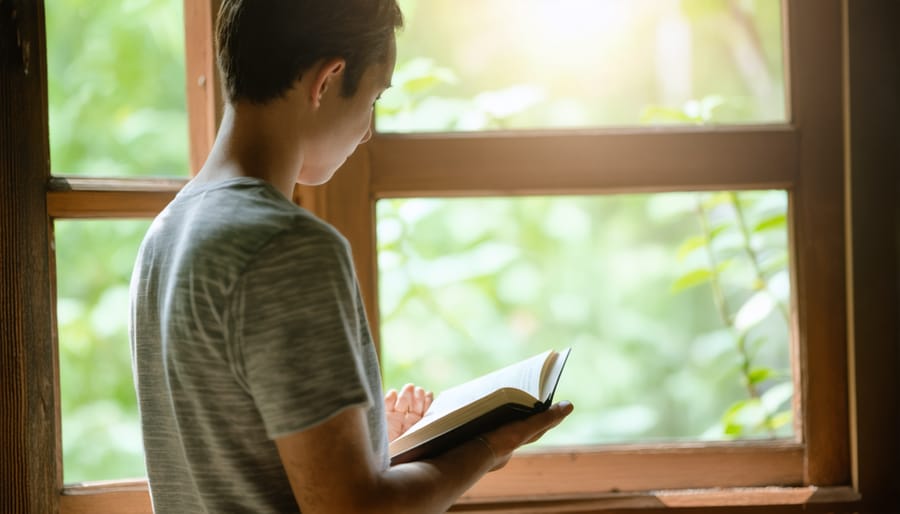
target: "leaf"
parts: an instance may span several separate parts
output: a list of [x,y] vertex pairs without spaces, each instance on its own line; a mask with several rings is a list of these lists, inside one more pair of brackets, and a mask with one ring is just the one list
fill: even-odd
[[714,240],[723,232],[730,226],[726,223],[722,223],[713,228],[710,232],[709,237],[710,241]]
[[772,387],[762,394],[761,400],[767,412],[775,412],[785,403],[793,397],[793,384],[790,382],[783,382]]
[[743,409],[745,409],[750,403],[755,401],[752,399],[744,399],[736,402],[729,407],[723,415],[722,420],[727,425],[733,422],[733,421]]
[[710,281],[713,275],[710,269],[702,268],[704,269],[696,269],[683,275],[676,280],[672,286],[672,292],[679,292]]
[[723,416],[722,421],[725,426],[734,425],[739,425],[744,428],[761,426],[767,418],[767,412],[761,402],[758,398],[749,398],[737,402],[730,407]]
[[780,229],[786,227],[787,220],[785,213],[780,213],[760,221],[753,229],[753,233],[759,233],[767,230]]
[[753,385],[757,384],[766,380],[775,374],[774,370],[767,368],[758,368],[751,370],[747,377],[750,384]]
[[683,243],[682,243],[677,252],[677,257],[679,261],[682,261],[695,250],[704,246],[708,243],[704,236],[695,236],[688,239]]
[[764,290],[756,293],[747,300],[739,310],[735,317],[735,328],[741,332],[745,332],[765,319],[772,312],[776,305],[770,294]]
[[743,428],[740,424],[732,423],[725,424],[723,432],[727,435],[731,436],[735,436],[739,437],[743,432]]
[[772,430],[776,430],[792,422],[793,416],[792,411],[789,410],[780,412],[769,418],[768,422],[766,423],[767,427]]
[[409,80],[402,85],[402,89],[412,94],[424,92],[442,83],[439,77],[433,75],[429,75]]

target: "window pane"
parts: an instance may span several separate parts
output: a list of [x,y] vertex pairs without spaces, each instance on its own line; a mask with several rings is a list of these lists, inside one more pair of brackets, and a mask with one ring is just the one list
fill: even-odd
[[377,224],[382,354],[386,387],[398,387],[409,381],[437,391],[550,348],[574,347],[557,392],[557,399],[572,399],[576,412],[541,442],[546,445],[714,439],[792,437],[792,386],[788,326],[790,295],[786,226],[787,194],[783,191],[680,193],[609,196],[454,199],[387,199],[377,203]]
[[409,132],[600,127],[671,124],[747,124],[785,121],[781,0],[401,0],[406,22],[398,40],[398,62],[392,87],[377,107],[377,126],[380,132]]
[[57,221],[55,225],[58,292],[58,314],[64,479],[65,483],[139,477],[145,476],[139,418],[132,379],[130,350],[127,330],[129,315],[129,280],[135,257],[143,235],[149,226],[149,221]]
[[184,31],[181,0],[132,0],[108,2],[87,2],[79,0],[46,0],[46,14],[51,163],[53,173],[98,176],[188,176],[188,136],[185,89]]

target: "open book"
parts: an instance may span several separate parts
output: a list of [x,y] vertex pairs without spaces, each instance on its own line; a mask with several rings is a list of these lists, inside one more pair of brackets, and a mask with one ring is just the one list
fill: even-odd
[[489,431],[511,421],[521,419],[545,410],[551,405],[552,398],[570,350],[559,352],[550,350],[444,391],[437,396],[423,418],[390,444],[391,465],[431,457],[482,433]]

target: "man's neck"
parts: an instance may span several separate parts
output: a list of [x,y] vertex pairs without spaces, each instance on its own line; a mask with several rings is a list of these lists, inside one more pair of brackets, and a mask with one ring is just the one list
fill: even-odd
[[270,182],[287,198],[291,198],[298,175],[303,163],[303,153],[297,127],[285,118],[291,111],[287,108],[277,108],[247,104],[237,106],[227,105],[213,148],[206,162],[194,180],[198,182],[209,182],[238,177],[254,177]]

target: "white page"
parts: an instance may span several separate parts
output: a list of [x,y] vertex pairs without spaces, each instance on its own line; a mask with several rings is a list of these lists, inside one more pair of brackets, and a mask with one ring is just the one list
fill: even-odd
[[552,351],[549,350],[543,353],[446,390],[440,393],[435,399],[423,418],[409,429],[405,435],[411,433],[452,412],[489,394],[495,390],[506,387],[512,387],[520,389],[539,399],[540,378],[544,362]]

